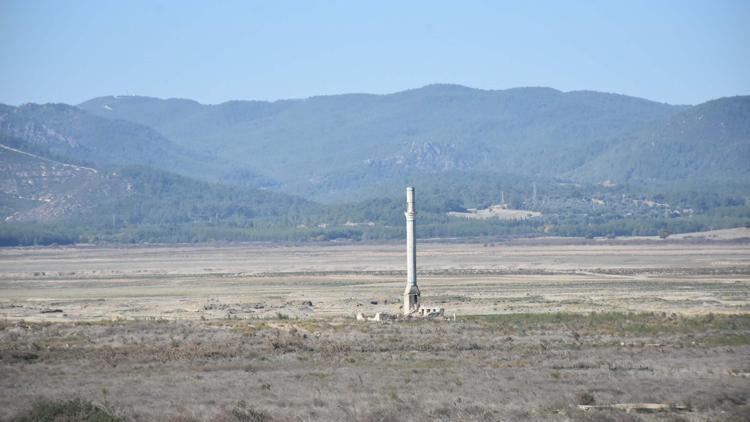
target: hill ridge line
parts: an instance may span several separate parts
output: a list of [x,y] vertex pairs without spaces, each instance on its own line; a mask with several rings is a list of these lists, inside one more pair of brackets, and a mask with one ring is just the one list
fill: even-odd
[[94,174],[98,174],[98,170],[93,168],[66,163],[61,162],[54,160],[41,156],[13,148],[3,144],[0,144],[0,147],[11,151],[29,156],[34,158],[68,167],[72,167],[76,169],[83,169],[88,170],[94,173]]

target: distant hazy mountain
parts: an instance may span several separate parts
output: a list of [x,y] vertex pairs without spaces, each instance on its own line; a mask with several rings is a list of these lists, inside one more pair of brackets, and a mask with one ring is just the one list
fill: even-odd
[[494,174],[600,183],[607,180],[617,183],[669,182],[677,180],[747,180],[750,175],[748,97],[725,98],[695,106],[674,106],[621,95],[585,91],[563,92],[547,88],[521,88],[492,91],[472,89],[454,85],[435,85],[388,95],[353,94],[271,102],[236,101],[206,106],[190,100],[160,99],[133,96],[96,98],[75,107],[56,104],[0,108],[0,134],[18,137],[72,158],[98,164],[142,164],[202,179],[248,186],[264,186],[317,199],[336,200],[370,197],[382,187],[429,179],[435,174]]
[[[0,221],[0,245],[107,240],[112,241],[288,240],[393,238],[402,235],[404,185],[419,186],[421,234],[428,237],[490,236],[535,233],[584,236],[654,234],[661,230],[680,232],[747,225],[750,218],[750,97],[723,98],[694,106],[675,106],[619,95],[583,91],[566,93],[547,88],[521,88],[491,92],[451,85],[435,85],[388,95],[353,94],[271,102],[236,101],[205,106],[194,101],[137,97],[101,97],[75,107],[62,104],[0,106]],[[448,216],[447,212],[486,207],[502,201],[511,208],[539,211],[544,216],[527,221],[470,221]]]
[[[432,85],[423,88],[386,95],[343,95],[271,102],[234,101],[217,105],[203,105],[187,100],[164,100],[140,97],[101,97],[79,105],[87,112],[112,119],[123,119],[150,126],[181,146],[216,155],[228,161],[238,161],[300,192],[320,190],[320,180],[329,180],[337,174],[387,176],[395,169],[434,172],[462,170],[483,171],[538,176],[565,176],[658,122],[665,121],[690,107],[668,105],[626,96],[584,91],[564,93],[550,88],[522,88],[494,91],[477,90],[455,85]],[[603,173],[589,176],[603,180],[612,176]]]
[[618,181],[665,182],[692,180],[717,180],[750,181],[750,96],[738,96],[710,101],[690,108],[669,118],[655,123],[627,138],[615,143],[601,154],[570,173],[573,178],[590,181],[599,181],[605,178]]
[[[0,166],[0,222],[45,222],[72,219],[81,224],[90,225],[133,224],[173,224],[197,222],[225,221],[235,218],[247,219],[280,216],[284,219],[315,206],[303,199],[279,193],[253,189],[231,187],[194,180],[142,166],[122,166],[98,168],[74,164],[50,157],[51,151],[30,145],[17,139],[0,137]],[[26,152],[31,149],[40,154]]]
[[[240,171],[243,167],[233,167],[217,157],[197,153],[180,146],[166,138],[153,128],[129,121],[106,119],[86,112],[76,107],[63,104],[27,104],[19,107],[0,105],[0,136],[20,139],[32,146],[38,146],[65,157],[96,164],[132,164],[149,166],[188,175],[200,175],[203,179],[214,180],[232,174],[232,171]],[[254,182],[259,182],[260,178],[245,169],[245,176]]]
[[0,213],[0,219],[9,222],[48,221],[84,213],[111,196],[122,196],[128,193],[128,184],[123,179],[90,167],[60,162],[0,144],[0,195],[2,206]]

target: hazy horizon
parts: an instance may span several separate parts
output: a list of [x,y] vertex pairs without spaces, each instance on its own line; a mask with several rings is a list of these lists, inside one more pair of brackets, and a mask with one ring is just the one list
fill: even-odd
[[71,3],[2,1],[0,7],[0,53],[7,60],[0,72],[0,102],[10,104],[59,102],[75,104],[103,95],[128,94],[162,98],[189,98],[209,105],[237,99],[269,101],[351,93],[388,94],[440,82],[491,90],[533,86],[548,87],[564,91],[589,90],[627,95],[672,104],[696,104],[719,97],[750,94],[750,79],[745,75],[750,59],[744,49],[750,39],[750,3],[729,0],[718,2],[630,2],[626,4],[594,4],[583,2],[519,4],[472,2],[459,5],[440,2],[374,3],[224,2],[215,6],[200,2],[79,2]]
[[[235,101],[258,102],[266,102],[271,103],[283,101],[293,101],[324,97],[355,95],[376,96],[384,96],[428,88],[434,86],[455,86],[477,91],[494,92],[522,89],[551,89],[562,93],[591,92],[637,98],[662,104],[692,106],[700,103],[689,104],[685,103],[670,103],[646,97],[640,97],[622,93],[587,89],[563,90],[549,86],[518,86],[503,88],[489,88],[469,86],[457,83],[436,82],[396,91],[379,93],[360,91],[336,93],[331,94],[327,93],[314,94],[304,97],[268,99],[246,98],[231,98],[217,102],[204,102],[196,99],[183,96],[166,97],[136,93],[104,93],[76,103],[63,103],[71,105],[79,105],[94,99],[109,97],[120,98],[127,97],[150,98],[162,100],[181,100],[194,101],[202,105],[218,105]],[[4,102],[0,103],[16,107],[27,104],[40,104],[61,103],[63,102],[37,102],[25,101],[15,104]],[[723,98],[750,95],[739,93],[736,94],[707,99],[701,103]]]

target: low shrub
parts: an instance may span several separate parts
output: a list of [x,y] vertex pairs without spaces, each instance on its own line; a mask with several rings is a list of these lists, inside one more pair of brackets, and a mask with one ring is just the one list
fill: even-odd
[[80,399],[52,401],[54,400],[43,399],[36,401],[27,412],[17,416],[14,420],[20,422],[121,422],[125,419],[116,415],[111,410],[104,407],[79,398]]
[[239,401],[232,411],[233,416],[235,417],[238,422],[265,422],[270,420],[269,416],[265,413],[256,409],[249,405],[244,401]]

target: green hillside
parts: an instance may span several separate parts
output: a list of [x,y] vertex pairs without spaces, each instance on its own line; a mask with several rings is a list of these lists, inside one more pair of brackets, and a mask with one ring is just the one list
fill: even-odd
[[698,181],[708,180],[725,181],[750,181],[750,95],[718,99],[690,108],[663,121],[653,124],[625,140],[614,145],[602,154],[570,173],[573,178],[595,182],[607,179],[622,182],[655,183],[691,180]]
[[246,176],[248,184],[263,184],[264,180],[240,164],[233,165],[214,156],[197,153],[174,143],[150,127],[123,120],[112,120],[99,117],[72,106],[61,104],[27,104],[19,107],[0,105],[0,138],[13,138],[22,140],[31,146],[45,149],[54,154],[67,157],[71,160],[103,165],[143,165],[187,175],[198,175],[205,180],[216,180],[237,171],[242,171]]
[[[102,239],[140,241],[192,241],[191,237],[186,234],[192,226],[203,224],[228,227],[253,227],[257,224],[262,228],[293,227],[309,215],[318,213],[318,206],[298,197],[262,190],[226,186],[192,179],[143,166],[118,166],[90,167],[63,162],[55,153],[38,145],[32,146],[20,140],[5,138],[8,145],[0,144],[0,222],[0,245],[27,244],[51,242],[64,243]],[[26,152],[33,149],[35,153]]]
[[[435,85],[388,95],[353,94],[273,102],[236,101],[206,106],[190,100],[165,100],[143,97],[102,97],[74,107],[59,104],[0,106],[0,219],[1,245],[81,242],[167,242],[285,240],[299,241],[345,239],[352,241],[403,237],[403,188],[416,185],[419,199],[419,232],[422,237],[493,237],[522,235],[599,236],[653,235],[750,225],[750,97],[725,98],[694,106],[673,106],[620,95],[581,91],[566,93],[547,88],[522,88],[499,91],[486,91],[451,85]],[[529,219],[466,219],[467,209],[485,210],[492,206],[535,214]]]
[[[594,236],[653,235],[659,232],[680,232],[748,225],[750,221],[747,186],[742,184],[658,186],[651,191],[625,186],[611,187],[565,183],[551,179],[477,172],[450,171],[430,176],[405,173],[380,185],[371,198],[359,201],[320,205],[286,194],[199,181],[141,166],[88,167],[64,162],[37,146],[37,155],[18,149],[27,146],[21,141],[15,141],[15,147],[0,146],[0,218],[0,245],[17,245],[84,242],[182,242],[262,240],[267,241],[354,240],[403,238],[403,183],[418,185],[419,213],[419,232],[421,237],[485,237],[533,235]],[[509,208],[539,211],[541,216],[525,220],[473,220],[449,216],[447,212],[489,207],[503,200]]]
[[405,170],[431,173],[456,170],[481,171],[555,178],[577,168],[601,154],[621,139],[639,131],[648,125],[674,115],[685,108],[620,95],[581,91],[565,93],[547,88],[523,88],[495,91],[478,90],[454,85],[432,85],[423,88],[386,95],[352,94],[273,102],[231,102],[218,105],[202,105],[184,100],[163,100],[139,97],[103,97],[81,104],[81,108],[93,114],[114,119],[124,119],[150,125],[175,143],[234,162],[242,162],[260,173],[282,182],[281,189],[312,197],[331,190],[320,182],[325,179],[332,186],[348,184],[348,174],[372,181]]

